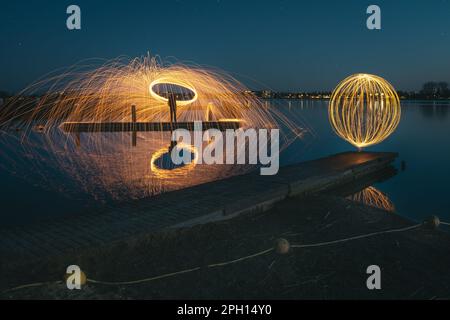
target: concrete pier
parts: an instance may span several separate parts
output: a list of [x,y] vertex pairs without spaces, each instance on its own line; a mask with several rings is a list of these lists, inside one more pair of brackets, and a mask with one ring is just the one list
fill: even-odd
[[257,172],[205,184],[181,190],[170,192],[151,198],[130,202],[104,212],[90,212],[79,216],[39,223],[33,225],[10,229],[0,229],[0,270],[17,264],[64,255],[72,255],[87,250],[117,243],[132,241],[167,228],[184,227],[232,218],[243,214],[261,212],[269,209],[276,203],[289,197],[302,196],[323,192],[358,180],[383,170],[390,166],[398,154],[392,153],[348,152],[316,160],[281,168],[277,176],[260,176]]

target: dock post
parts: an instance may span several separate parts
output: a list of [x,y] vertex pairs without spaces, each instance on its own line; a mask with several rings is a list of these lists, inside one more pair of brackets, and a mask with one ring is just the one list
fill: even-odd
[[211,121],[213,117],[212,116],[212,111],[213,105],[211,102],[207,104],[206,117],[205,115],[206,121]]
[[77,132],[74,134],[75,138],[75,144],[77,148],[80,148],[81,146],[81,139],[80,134],[81,133]]
[[[213,105],[210,101],[207,105],[206,111],[206,115],[205,117],[208,122],[212,120],[213,116],[212,109],[213,109]],[[211,142],[210,136],[208,131],[206,131],[204,135],[204,138],[209,142]]]
[[131,107],[131,113],[132,131],[132,146],[135,147],[136,147],[137,143],[137,131],[136,124],[137,120],[136,107],[137,106],[133,105]]

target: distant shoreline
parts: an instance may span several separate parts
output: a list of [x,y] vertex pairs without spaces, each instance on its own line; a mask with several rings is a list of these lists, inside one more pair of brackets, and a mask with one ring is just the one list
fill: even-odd
[[[442,99],[418,99],[404,98],[400,98],[401,101],[406,101],[425,102],[448,102],[450,105],[450,98]],[[330,98],[284,98],[263,98],[259,97],[263,100],[313,100],[311,101],[318,100],[330,100]]]
[[[449,105],[450,107],[450,98],[446,99],[416,99],[404,98],[400,98],[400,101],[405,102],[410,102],[419,103],[430,104]],[[288,101],[328,101],[331,99],[329,98],[277,98],[259,98],[265,101],[279,100]]]

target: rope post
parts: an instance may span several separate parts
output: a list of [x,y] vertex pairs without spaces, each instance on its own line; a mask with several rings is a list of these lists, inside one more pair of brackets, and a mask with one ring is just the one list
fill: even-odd
[[289,241],[283,238],[282,238],[275,240],[275,250],[277,254],[284,255],[289,253],[291,247]]
[[441,223],[439,217],[432,215],[423,222],[424,226],[430,229],[437,229],[440,225]]

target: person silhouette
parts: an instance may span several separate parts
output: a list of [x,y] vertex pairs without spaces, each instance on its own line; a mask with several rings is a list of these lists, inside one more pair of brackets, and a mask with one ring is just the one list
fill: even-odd
[[176,113],[177,109],[176,96],[174,93],[169,93],[168,96],[168,103],[170,111],[170,121],[172,125],[177,122],[177,117]]

